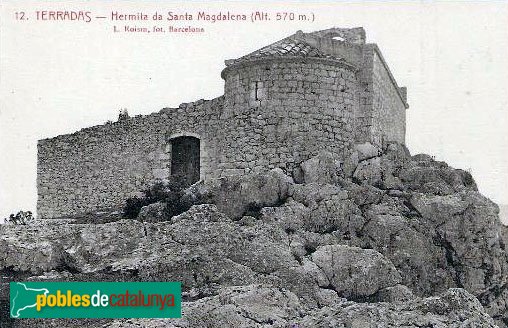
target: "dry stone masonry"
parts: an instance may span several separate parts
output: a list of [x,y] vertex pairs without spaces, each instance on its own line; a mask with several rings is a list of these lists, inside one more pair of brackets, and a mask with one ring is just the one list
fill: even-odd
[[378,146],[394,141],[403,144],[405,140],[406,89],[398,86],[376,44],[366,44],[364,28],[341,29],[341,27],[310,33],[299,32],[238,59],[226,61],[226,66],[221,75],[225,82],[224,96],[181,105],[173,109],[167,108],[147,116],[123,117],[117,122],[83,129],[75,133],[42,140],[38,144],[38,217],[53,218],[118,206],[154,181],[170,178],[176,171],[188,177],[204,179],[248,173],[258,173],[277,168],[290,175],[305,161],[323,151],[329,151],[344,159],[352,153],[355,144],[369,142]]

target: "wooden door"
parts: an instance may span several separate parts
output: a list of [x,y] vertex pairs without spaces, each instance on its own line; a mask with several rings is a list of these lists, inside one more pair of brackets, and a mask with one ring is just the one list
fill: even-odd
[[185,136],[183,137],[178,137],[171,140],[172,147],[171,158],[171,175],[174,181],[180,182],[183,186],[188,186],[196,182],[200,179],[200,141],[198,138]]

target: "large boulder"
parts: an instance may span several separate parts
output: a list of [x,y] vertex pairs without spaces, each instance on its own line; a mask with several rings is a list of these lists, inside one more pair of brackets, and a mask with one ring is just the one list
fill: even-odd
[[401,282],[401,276],[391,262],[382,255],[374,250],[364,249],[342,245],[329,245],[320,247],[312,255],[312,260],[324,273],[327,278],[328,286],[334,290],[340,295],[349,299],[361,299],[372,295],[384,288],[394,286]]
[[322,200],[314,205],[310,207],[310,214],[304,218],[304,225],[306,230],[314,232],[324,233],[336,231],[343,233],[351,231],[350,226],[353,225],[357,227],[363,225],[365,219],[361,216],[361,212],[357,205],[349,198],[346,192],[343,192]]
[[155,202],[157,203],[150,204],[142,207],[137,217],[137,220],[147,222],[157,222],[166,221],[170,219],[167,209],[167,205],[161,202]]
[[307,219],[310,213],[310,209],[301,203],[295,201],[291,199],[284,204],[278,207],[264,207],[261,211],[261,215],[260,219],[265,222],[278,225],[286,231],[293,231],[302,230]]
[[345,188],[348,192],[349,197],[359,206],[369,205],[372,204],[376,204],[380,202],[385,194],[385,192],[373,186],[367,185],[362,185],[350,184]]
[[357,152],[358,156],[358,161],[363,161],[371,158],[378,157],[381,153],[381,151],[382,150],[368,142],[364,143],[355,145],[354,150]]
[[500,231],[500,223],[498,217],[498,207],[476,191],[466,191],[446,196],[437,196],[416,194],[411,200],[411,204],[416,208],[425,220],[433,225],[439,242],[447,252],[449,261],[456,273],[457,284],[465,287],[470,291],[476,294],[486,290],[490,284],[504,282],[507,278],[507,271],[506,255],[503,250],[505,246]]
[[303,204],[307,207],[312,207],[323,200],[328,199],[334,196],[342,198],[346,197],[347,193],[341,188],[337,186],[328,184],[308,183],[310,184],[302,184],[292,185],[289,190],[289,195],[296,201]]
[[382,186],[382,177],[383,179],[382,173],[383,171],[381,165],[381,157],[375,157],[364,161],[360,162],[354,171],[353,178],[362,183],[378,187]]
[[40,274],[58,268],[62,269],[66,267],[66,261],[67,255],[61,245],[52,243],[48,241],[33,239],[28,242],[22,240],[9,238],[8,240],[4,239],[0,239],[0,270],[11,270],[17,272],[27,272],[33,274]]
[[182,202],[195,203],[214,203],[220,211],[232,218],[238,219],[245,215],[259,215],[259,211],[264,207],[277,205],[282,203],[287,199],[290,186],[293,184],[293,179],[287,176],[279,169],[275,169],[265,173],[253,174],[242,176],[231,176],[202,181],[197,183],[186,190],[184,194]]
[[365,247],[371,247],[390,259],[402,276],[402,282],[413,289],[417,295],[431,295],[455,286],[453,279],[453,272],[450,272],[446,258],[446,253],[439,245],[435,245],[431,232],[426,225],[422,225],[418,218],[404,216],[409,210],[404,211],[401,204],[389,198],[377,204],[373,204],[363,210],[367,222],[362,228],[360,246]]
[[445,162],[435,161],[429,155],[420,154],[412,157],[412,161],[405,164],[397,174],[406,189],[436,195],[448,195],[455,192],[466,191],[477,191],[477,187],[475,182],[470,173],[463,170],[451,168]]
[[336,155],[327,151],[320,151],[317,155],[300,164],[300,170],[295,175],[296,182],[301,183],[337,184],[343,176],[341,159]]

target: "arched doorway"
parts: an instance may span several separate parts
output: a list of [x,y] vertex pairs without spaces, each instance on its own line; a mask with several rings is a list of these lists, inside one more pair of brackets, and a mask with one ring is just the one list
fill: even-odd
[[174,181],[180,183],[184,186],[188,186],[196,182],[200,179],[200,139],[192,136],[180,136],[170,140],[171,144],[171,176]]

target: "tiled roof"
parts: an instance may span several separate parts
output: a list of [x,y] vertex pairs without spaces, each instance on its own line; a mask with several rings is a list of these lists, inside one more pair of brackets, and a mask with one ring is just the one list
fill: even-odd
[[304,41],[295,38],[289,37],[262,48],[237,59],[229,61],[228,65],[235,64],[252,60],[264,58],[283,57],[289,56],[294,57],[302,57],[325,58],[340,60],[340,59],[322,52],[308,43]]

